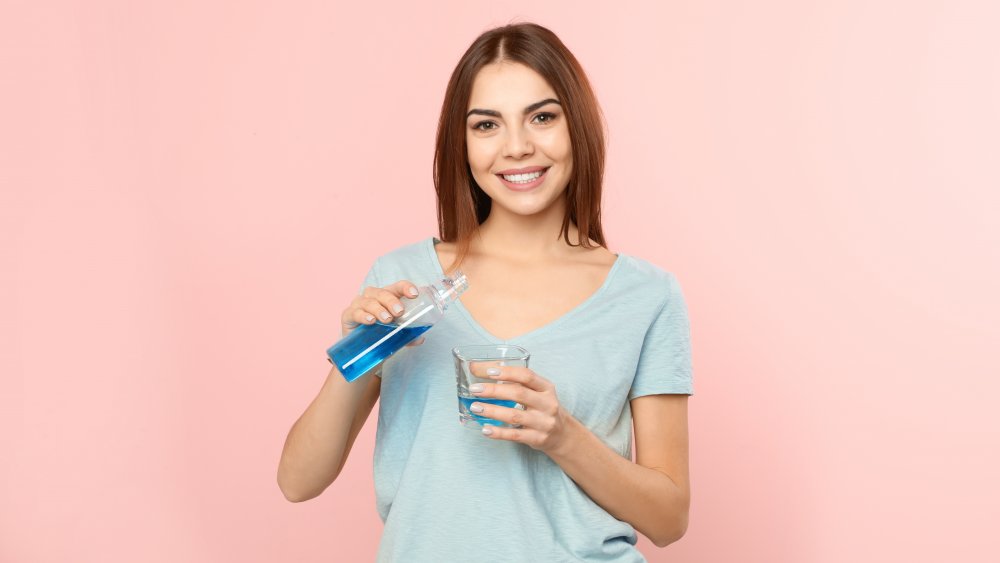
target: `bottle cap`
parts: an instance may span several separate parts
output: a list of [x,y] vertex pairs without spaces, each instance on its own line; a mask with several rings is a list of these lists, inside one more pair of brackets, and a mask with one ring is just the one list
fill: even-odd
[[447,304],[454,300],[468,288],[468,281],[466,275],[460,270],[456,270],[452,276],[442,279],[440,284],[435,284],[439,300],[443,303]]

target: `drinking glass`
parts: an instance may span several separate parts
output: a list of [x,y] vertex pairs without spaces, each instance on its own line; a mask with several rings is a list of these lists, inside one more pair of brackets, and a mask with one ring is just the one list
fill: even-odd
[[470,368],[472,364],[477,364],[477,372],[481,367],[485,375],[485,368],[493,366],[516,366],[527,367],[530,355],[528,351],[519,346],[503,344],[490,345],[464,345],[455,347],[452,351],[455,363],[460,421],[464,426],[479,429],[485,425],[501,427],[520,427],[473,413],[470,409],[471,404],[475,402],[504,406],[523,410],[524,406],[514,401],[485,397],[478,397],[469,392],[469,387],[476,383],[494,383],[501,384],[505,382],[485,377],[479,377],[473,374]]

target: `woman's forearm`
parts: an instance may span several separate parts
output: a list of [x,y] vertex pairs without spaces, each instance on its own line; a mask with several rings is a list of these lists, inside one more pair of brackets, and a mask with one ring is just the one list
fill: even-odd
[[290,430],[283,448],[277,475],[279,487],[287,499],[296,503],[316,497],[333,482],[343,467],[355,438],[369,415],[378,396],[379,382],[373,371],[352,382],[347,382],[335,367],[330,372],[320,392]]
[[579,421],[564,411],[566,423],[572,432],[560,450],[547,452],[550,457],[600,506],[617,519],[627,522],[658,546],[662,547],[679,539],[687,530],[689,497],[667,473],[636,464],[613,451]]

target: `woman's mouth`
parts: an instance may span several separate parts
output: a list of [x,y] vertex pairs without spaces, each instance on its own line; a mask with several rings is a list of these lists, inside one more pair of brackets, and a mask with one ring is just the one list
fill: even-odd
[[541,170],[526,173],[516,174],[496,174],[503,184],[510,189],[516,191],[528,191],[540,185],[543,182],[549,167]]

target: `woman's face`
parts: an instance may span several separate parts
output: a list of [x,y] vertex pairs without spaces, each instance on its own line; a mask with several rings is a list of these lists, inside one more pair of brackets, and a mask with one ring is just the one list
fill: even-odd
[[542,76],[530,68],[519,63],[504,62],[491,64],[481,69],[474,81],[467,113],[466,141],[471,172],[478,185],[491,197],[494,208],[498,205],[518,215],[532,215],[548,209],[565,191],[572,169],[571,143],[565,115],[554,91]]

